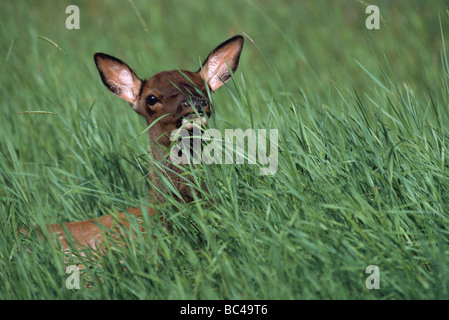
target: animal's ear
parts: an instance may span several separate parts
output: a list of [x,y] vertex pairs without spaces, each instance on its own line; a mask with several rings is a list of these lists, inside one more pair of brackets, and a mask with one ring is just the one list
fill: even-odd
[[142,82],[135,74],[127,64],[116,58],[102,53],[96,53],[94,56],[95,63],[104,84],[110,91],[120,98],[134,105],[138,100]]
[[199,71],[208,84],[211,90],[215,91],[231,78],[231,74],[229,68],[234,72],[236,71],[239,64],[240,55],[244,44],[244,38],[241,36],[234,36],[234,37],[226,41],[213,50],[206,59]]

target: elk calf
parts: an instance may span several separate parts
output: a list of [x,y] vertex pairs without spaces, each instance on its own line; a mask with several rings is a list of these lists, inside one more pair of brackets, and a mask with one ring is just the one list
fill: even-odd
[[[231,71],[236,72],[244,41],[243,36],[236,36],[221,44],[209,54],[199,71],[194,72],[183,70],[163,71],[156,74],[148,80],[141,80],[127,64],[116,58],[103,53],[96,53],[94,57],[97,69],[105,86],[116,96],[128,102],[135,111],[146,119],[148,125],[158,120],[149,130],[152,157],[160,162],[168,157],[161,150],[168,150],[171,142],[170,137],[171,132],[183,128],[191,131],[195,124],[202,126],[206,124],[211,112],[210,102],[208,98],[208,91],[214,92],[231,78]],[[117,222],[125,228],[129,225],[126,214],[118,213],[118,220],[111,215],[107,215],[90,220],[51,225],[47,226],[48,232],[56,234],[64,250],[68,250],[68,236],[79,246],[88,246],[95,249],[99,248],[107,231],[118,231]],[[189,188],[180,180],[178,167],[173,164],[169,165],[169,169],[163,173],[179,192],[183,201],[189,202],[193,199]],[[144,214],[139,208],[128,208],[128,213],[138,217]],[[155,185],[158,185],[157,175],[153,173],[150,177]],[[148,214],[155,215],[154,208],[148,207]]]

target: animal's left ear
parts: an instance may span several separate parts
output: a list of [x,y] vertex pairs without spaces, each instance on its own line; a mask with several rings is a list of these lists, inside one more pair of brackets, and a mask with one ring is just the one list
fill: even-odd
[[211,90],[215,91],[231,78],[231,74],[229,71],[229,67],[234,72],[236,71],[239,64],[240,55],[244,44],[244,38],[241,36],[234,36],[234,37],[226,41],[213,50],[206,59],[202,66],[198,71],[208,84]]

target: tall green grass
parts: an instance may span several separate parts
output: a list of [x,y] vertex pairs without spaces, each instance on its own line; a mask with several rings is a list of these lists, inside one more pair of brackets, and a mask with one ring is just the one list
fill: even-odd
[[[445,299],[449,297],[448,251],[449,201],[448,131],[448,80],[449,66],[446,50],[449,28],[446,4],[441,1],[371,1],[379,6],[382,19],[380,31],[365,29],[365,2],[350,1],[169,1],[159,2],[134,0],[130,2],[77,1],[81,14],[81,30],[65,29],[65,9],[71,1],[9,2],[2,6],[0,17],[0,298],[27,299]],[[217,165],[196,167],[194,188],[206,184],[202,199],[186,206],[169,199],[157,208],[173,225],[172,234],[152,217],[144,217],[147,233],[136,231],[125,247],[114,247],[112,238],[108,254],[94,261],[91,252],[85,257],[64,256],[47,237],[42,239],[33,231],[28,238],[17,232],[20,227],[93,218],[135,206],[146,207],[151,183],[145,178],[150,168],[159,165],[149,158],[145,123],[124,103],[104,89],[92,59],[95,52],[105,52],[124,60],[144,79],[159,71],[178,68],[196,70],[209,51],[235,33],[248,34],[239,67],[234,79],[212,96],[215,109],[213,125],[221,130],[228,128],[279,129],[279,168],[274,176],[260,176],[255,165]],[[67,290],[65,268],[69,264],[84,265],[80,281],[92,287]],[[380,267],[380,290],[368,290],[365,285],[368,265]],[[43,111],[52,113],[20,113],[29,111]]]

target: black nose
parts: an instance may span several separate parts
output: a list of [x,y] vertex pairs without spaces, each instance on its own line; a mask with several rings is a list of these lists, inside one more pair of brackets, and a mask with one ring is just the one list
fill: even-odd
[[191,97],[186,100],[182,102],[181,103],[182,107],[187,108],[192,107],[198,110],[201,110],[208,106],[209,104],[208,100],[202,97]]

